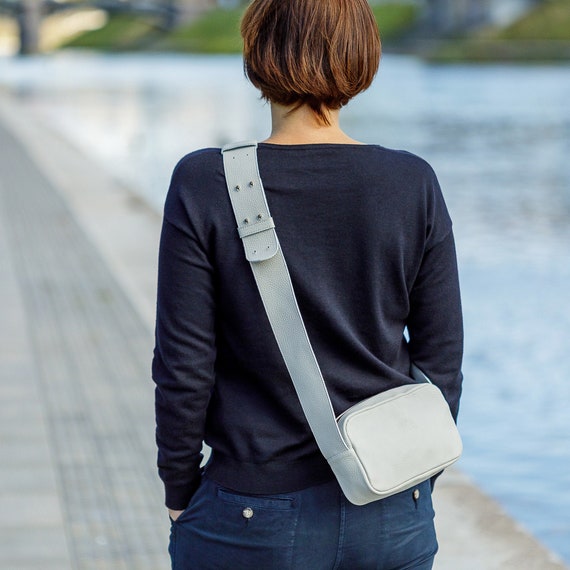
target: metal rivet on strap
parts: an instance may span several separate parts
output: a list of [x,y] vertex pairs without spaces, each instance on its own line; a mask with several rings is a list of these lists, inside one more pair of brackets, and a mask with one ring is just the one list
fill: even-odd
[[245,224],[249,224],[250,220],[247,218],[245,219],[244,219],[243,223]]
[[249,184],[250,187],[253,187],[254,185],[254,181],[250,181]]
[[257,219],[260,220],[264,219],[263,218],[263,213],[262,215],[261,213],[257,215]]
[[250,507],[246,507],[248,508],[243,509],[242,514],[243,517],[247,519],[251,519],[254,515],[254,511]]
[[241,189],[239,185],[236,185],[235,188],[236,191],[240,191]]

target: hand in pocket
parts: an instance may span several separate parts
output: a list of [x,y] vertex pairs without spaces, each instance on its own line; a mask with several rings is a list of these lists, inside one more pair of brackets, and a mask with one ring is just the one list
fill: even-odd
[[176,510],[168,509],[168,513],[171,520],[175,522],[180,516],[184,511],[182,510]]

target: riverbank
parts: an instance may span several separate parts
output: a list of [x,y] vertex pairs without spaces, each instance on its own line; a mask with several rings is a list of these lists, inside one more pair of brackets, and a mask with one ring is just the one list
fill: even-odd
[[570,62],[570,2],[563,0],[549,0],[540,3],[514,22],[505,27],[487,27],[462,37],[421,42],[412,45],[412,50],[423,55],[427,60],[440,63],[471,62],[481,63],[498,61],[528,63],[553,62]]
[[[154,467],[151,392],[148,367],[152,342],[157,246],[161,218],[134,193],[111,177],[66,140],[26,114],[16,101],[0,97],[0,144],[12,153],[0,156],[0,249],[10,262],[3,264],[2,295],[15,317],[2,321],[1,330],[2,415],[33,412],[42,419],[35,438],[2,422],[2,437],[16,451],[25,439],[28,460],[14,453],[13,461],[0,472],[0,511],[11,514],[1,519],[0,566],[27,569],[66,570],[74,559],[73,569],[165,568],[166,523]],[[439,479],[435,499],[440,545],[436,570],[562,570],[566,567],[509,517],[462,474],[454,469]],[[51,507],[49,522],[38,516],[38,500]],[[24,477],[29,459],[33,458],[33,477]],[[29,382],[17,382],[18,390],[9,389],[19,377]],[[14,354],[15,339],[22,340]],[[25,536],[25,545],[15,538]]]
[[[552,0],[539,4],[515,22],[503,28],[486,28],[458,37],[433,37],[425,27],[417,26],[420,14],[417,4],[389,3],[373,6],[386,51],[397,51],[419,55],[429,61],[444,63],[465,62],[563,62],[570,61],[570,4],[564,0]],[[80,48],[107,51],[137,51],[141,50],[219,54],[239,53],[241,49],[239,22],[244,8],[231,9],[214,9],[167,33],[161,29],[158,22],[152,19],[120,15],[110,17],[102,27],[85,32],[62,44],[62,48]]]
[[532,64],[542,63],[546,64],[570,62],[570,41],[558,40],[524,40],[467,38],[459,40],[425,41],[416,41],[412,49],[408,48],[402,51],[422,54],[424,60],[434,63],[452,64],[459,63],[509,63]]
[[426,59],[440,63],[471,62],[483,63],[496,61],[529,63],[552,62],[570,62],[570,3],[558,0],[552,0],[537,6],[524,16],[506,28],[488,28],[462,38],[440,41],[420,49]]
[[[165,32],[159,28],[157,20],[150,17],[137,17],[126,15],[111,16],[103,26],[98,29],[86,32],[67,42],[62,44],[62,48],[82,48],[109,51],[135,51],[139,50],[168,51],[182,53],[223,54],[235,54],[241,52],[242,44],[239,28],[244,7],[230,9],[214,8],[179,26],[173,30]],[[419,15],[419,9],[415,3],[388,3],[372,6],[379,25],[383,39],[387,41],[398,38],[413,26]]]

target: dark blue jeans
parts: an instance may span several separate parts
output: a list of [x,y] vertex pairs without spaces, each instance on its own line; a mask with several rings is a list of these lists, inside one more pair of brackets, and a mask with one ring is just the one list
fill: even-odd
[[431,570],[437,548],[429,480],[413,489],[364,506],[355,506],[347,501],[335,481],[296,492],[267,496],[241,494],[222,488],[205,477],[189,506],[172,526],[169,550],[174,570],[367,570]]

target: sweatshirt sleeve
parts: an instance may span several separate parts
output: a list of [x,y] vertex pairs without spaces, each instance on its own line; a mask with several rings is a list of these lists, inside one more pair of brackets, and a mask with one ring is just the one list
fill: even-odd
[[453,417],[457,419],[463,377],[461,370],[463,351],[463,322],[455,245],[451,222],[437,180],[434,173],[428,201],[428,218],[426,244],[417,276],[410,293],[410,310],[407,323],[411,360],[440,388],[450,407]]
[[165,486],[167,508],[182,510],[186,508],[200,481],[201,448],[204,437],[206,413],[214,381],[215,347],[215,322],[213,271],[203,246],[186,212],[179,195],[181,191],[175,171],[167,199],[159,252],[156,335],[152,372],[155,385],[156,440],[158,447],[158,462],[159,474]]

